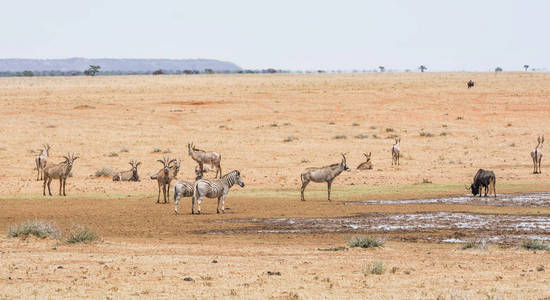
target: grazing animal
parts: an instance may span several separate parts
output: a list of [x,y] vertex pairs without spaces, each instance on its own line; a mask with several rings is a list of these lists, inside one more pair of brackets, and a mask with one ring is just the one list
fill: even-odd
[[339,163],[333,164],[328,166],[320,167],[321,168],[313,167],[307,168],[301,172],[301,178],[302,185],[301,190],[301,201],[305,201],[304,196],[304,192],[306,188],[310,181],[317,182],[327,182],[328,188],[328,200],[331,201],[330,196],[331,190],[331,186],[333,181],[338,175],[344,171],[351,171],[346,164],[346,158],[344,154],[342,154],[343,160]]
[[193,144],[188,144],[188,153],[190,157],[198,163],[202,173],[204,170],[204,164],[209,164],[216,168],[216,173],[215,178],[217,178],[219,172],[220,179],[222,175],[221,162],[221,155],[216,152],[208,152],[195,148]]
[[60,179],[59,195],[67,196],[66,195],[65,189],[66,185],[66,180],[71,170],[75,160],[79,158],[78,156],[71,155],[63,156],[65,160],[59,164],[51,165],[47,165],[44,169],[44,174],[43,181],[44,179],[43,188],[43,195],[46,196],[45,190],[47,184],[49,196],[52,196],[51,190],[50,186],[53,179]]
[[[175,209],[175,213],[178,214],[178,206],[179,200],[183,197],[191,197],[193,196],[194,188],[194,183],[186,181],[177,181],[174,185],[174,192],[173,190],[174,197]],[[201,179],[202,179],[202,174],[196,172],[197,176],[195,180],[195,182]]]
[[370,154],[364,153],[362,154],[366,157],[366,161],[359,164],[357,167],[358,170],[369,170],[373,168],[372,162],[371,159],[371,152],[368,153]]
[[217,213],[219,214],[220,199],[222,203],[222,213],[225,213],[225,199],[230,189],[234,184],[238,184],[239,186],[244,187],[245,185],[240,176],[240,171],[234,170],[222,176],[221,178],[212,180],[204,179],[199,180],[194,183],[192,201],[192,214],[194,214],[194,208],[195,200],[197,200],[198,208],[198,214],[201,214],[200,206],[202,201],[204,197],[211,198],[218,198],[217,207]]
[[494,172],[489,170],[479,169],[474,177],[473,182],[470,187],[471,192],[475,196],[479,194],[481,196],[482,193],[481,188],[485,188],[485,198],[487,195],[490,191],[491,185],[494,193],[494,197],[496,197],[496,178]]
[[475,83],[471,80],[470,79],[467,83],[468,90],[469,89],[471,88],[474,87]]
[[137,167],[142,163],[133,160],[128,163],[133,167],[130,170],[126,171],[119,172],[114,175],[112,180],[115,181],[140,181],[139,178],[138,172],[137,171]]
[[169,194],[171,181],[176,177],[180,167],[180,162],[175,159],[170,160],[170,159],[164,156],[163,160],[156,160],[163,164],[163,168],[161,169],[155,174],[150,177],[152,179],[157,179],[158,187],[158,194],[157,203],[160,203],[160,198],[161,186],[163,193],[164,199],[164,203],[167,203],[167,199],[169,199]]
[[45,169],[47,163],[47,159],[50,153],[50,148],[51,148],[49,144],[43,144],[44,149],[40,149],[40,154],[35,159],[36,166],[37,172],[37,181],[42,180],[43,180],[44,172],[44,167]]
[[399,166],[400,152],[400,142],[401,138],[396,138],[395,140],[395,144],[393,145],[391,149],[392,157],[392,166],[395,165]]
[[533,161],[534,169],[533,173],[536,174],[540,174],[541,172],[541,160],[543,155],[542,148],[544,140],[544,136],[540,137],[540,135],[537,139],[538,143],[534,150],[531,151],[531,156]]

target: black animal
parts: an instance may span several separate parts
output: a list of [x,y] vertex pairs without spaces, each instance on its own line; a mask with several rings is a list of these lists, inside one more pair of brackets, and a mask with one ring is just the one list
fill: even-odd
[[468,90],[469,89],[472,87],[474,87],[475,83],[471,80],[470,79],[467,83]]
[[490,191],[490,187],[491,185],[494,193],[494,197],[496,197],[496,187],[495,189],[496,180],[494,172],[489,170],[479,169],[474,177],[473,182],[471,185],[470,189],[473,195],[475,196],[479,194],[481,197],[481,188],[484,187],[485,189],[485,198],[487,195]]

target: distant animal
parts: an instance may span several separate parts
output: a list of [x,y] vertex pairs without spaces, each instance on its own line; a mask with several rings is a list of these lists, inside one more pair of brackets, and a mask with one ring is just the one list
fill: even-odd
[[470,187],[471,192],[475,196],[479,194],[481,196],[482,193],[481,188],[485,188],[485,198],[487,195],[490,191],[491,185],[494,193],[494,197],[496,197],[496,178],[494,172],[489,170],[479,169],[474,177],[473,182]]
[[534,150],[531,151],[531,156],[533,161],[534,169],[533,174],[540,174],[541,172],[541,160],[543,155],[542,148],[544,140],[544,136],[540,137],[540,135],[537,139],[538,143]]
[[199,164],[201,171],[204,172],[204,164],[209,164],[216,168],[216,173],[215,178],[218,178],[218,172],[220,177],[222,176],[221,161],[221,155],[216,152],[209,152],[205,151],[195,148],[193,144],[188,143],[188,155]]
[[474,87],[475,83],[471,80],[470,79],[467,83],[468,90],[469,89],[471,88]]
[[192,201],[192,214],[194,214],[194,205],[196,199],[198,206],[198,214],[201,214],[201,210],[200,206],[202,201],[204,197],[211,198],[218,198],[217,207],[217,212],[219,215],[220,209],[220,199],[222,204],[222,213],[225,213],[225,199],[230,189],[234,184],[238,184],[239,186],[244,187],[245,185],[240,176],[240,171],[234,170],[222,176],[218,179],[209,180],[207,179],[200,179],[194,183]]
[[358,170],[369,170],[373,168],[372,162],[371,159],[371,152],[368,153],[370,154],[364,153],[362,154],[366,157],[366,161],[359,164],[357,167]]
[[169,198],[170,185],[172,180],[176,177],[179,171],[180,166],[180,162],[175,159],[170,160],[170,157],[164,157],[163,160],[156,160],[164,165],[162,169],[161,169],[155,174],[150,177],[152,179],[156,179],[158,184],[158,194],[157,203],[160,203],[160,198],[161,186],[164,198],[164,203],[166,203]]
[[78,156],[70,155],[68,154],[67,156],[63,156],[64,161],[58,164],[53,165],[49,164],[44,169],[44,174],[43,181],[44,179],[43,188],[43,195],[46,196],[45,190],[47,184],[49,196],[52,196],[51,190],[50,186],[53,179],[60,179],[59,195],[66,196],[66,180],[71,170],[75,160],[79,158]]
[[401,138],[395,138],[395,143],[392,147],[391,149],[392,157],[392,166],[395,165],[399,166],[400,154],[400,142]]
[[138,173],[137,168],[141,163],[134,160],[133,160],[128,163],[130,164],[132,168],[130,170],[126,171],[119,172],[114,175],[112,179],[114,181],[140,181]]
[[334,179],[344,171],[351,171],[346,164],[346,158],[344,154],[342,154],[342,162],[338,163],[327,166],[321,167],[313,167],[307,168],[301,172],[301,178],[302,185],[301,190],[301,201],[305,201],[304,194],[306,188],[310,181],[317,182],[327,182],[328,188],[328,201],[331,201],[330,197],[331,191],[331,186]]
[[217,169],[215,170],[214,169],[211,165],[205,164],[203,164],[203,168],[201,171],[201,168],[198,164],[195,168],[195,173],[196,175],[201,174],[201,177],[204,173],[213,172],[211,171],[217,171]]
[[[173,190],[174,197],[175,209],[175,213],[178,214],[178,206],[179,200],[183,197],[191,197],[193,196],[194,188],[194,182],[182,181],[177,181],[174,185],[174,192]],[[202,174],[196,172],[197,176],[195,179],[195,182],[201,179],[202,179]]]
[[37,171],[37,181],[42,180],[43,180],[44,173],[44,169],[46,166],[48,157],[50,153],[50,148],[51,148],[49,144],[43,144],[43,149],[40,149],[40,151],[39,155],[35,158],[35,162]]

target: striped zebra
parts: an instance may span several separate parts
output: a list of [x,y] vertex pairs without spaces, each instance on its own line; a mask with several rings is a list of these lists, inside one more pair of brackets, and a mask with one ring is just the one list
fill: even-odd
[[201,179],[195,182],[194,186],[194,190],[192,200],[192,214],[194,214],[194,209],[195,199],[197,200],[198,208],[198,214],[202,213],[201,212],[200,206],[204,197],[211,198],[218,198],[217,207],[217,213],[219,214],[220,199],[222,202],[222,213],[224,213],[224,207],[225,199],[230,189],[235,183],[242,187],[245,185],[242,180],[240,176],[240,171],[234,170],[225,175],[218,179],[211,180],[205,179]]
[[[175,207],[175,213],[178,214],[178,204],[179,200],[183,197],[192,197],[193,195],[194,187],[194,183],[186,181],[177,181],[174,186],[174,191],[173,191]],[[201,179],[202,179],[202,173],[200,172],[200,168],[195,170],[195,172],[197,176],[195,180],[195,182]]]

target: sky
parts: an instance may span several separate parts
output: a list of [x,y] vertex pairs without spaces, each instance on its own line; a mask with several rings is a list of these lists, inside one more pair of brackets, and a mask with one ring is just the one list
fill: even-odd
[[449,1],[439,0],[332,1],[286,0],[271,1],[251,0],[211,1],[159,0],[154,1],[128,0],[47,0],[0,0],[0,58],[59,58],[76,57],[99,58],[206,58],[230,61],[244,68],[256,69],[269,68],[293,70],[354,70],[372,69],[382,66],[389,70],[417,69],[420,64],[427,66],[429,71],[492,71],[497,65],[505,70],[520,70],[525,63],[534,68],[550,69],[550,39],[547,34],[550,27],[550,1],[474,0]]

